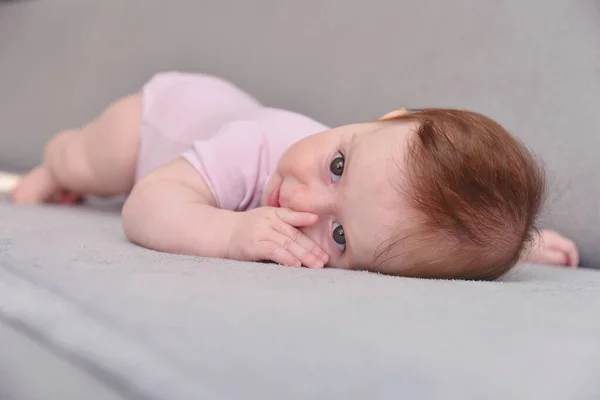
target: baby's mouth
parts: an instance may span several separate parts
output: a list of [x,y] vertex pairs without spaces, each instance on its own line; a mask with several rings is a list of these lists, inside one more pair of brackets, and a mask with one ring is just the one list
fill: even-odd
[[270,192],[267,198],[267,206],[272,207],[280,207],[280,200],[279,202],[281,184],[279,184]]

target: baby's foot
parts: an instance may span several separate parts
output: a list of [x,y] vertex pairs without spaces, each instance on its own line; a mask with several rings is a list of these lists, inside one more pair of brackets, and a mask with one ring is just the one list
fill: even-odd
[[76,203],[80,200],[80,196],[70,192],[60,187],[46,166],[41,165],[31,171],[22,178],[11,192],[11,198],[14,203],[24,205],[31,205],[49,202],[51,203],[70,204]]

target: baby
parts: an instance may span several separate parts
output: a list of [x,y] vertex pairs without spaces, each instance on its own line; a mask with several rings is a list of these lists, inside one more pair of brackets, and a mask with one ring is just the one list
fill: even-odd
[[95,120],[80,129],[65,131],[55,136],[46,147],[43,163],[24,177],[12,192],[12,200],[20,205],[48,202],[72,203],[86,194],[102,197],[128,194],[122,213],[125,234],[132,242],[158,251],[250,261],[273,261],[284,265],[368,270],[392,275],[433,278],[494,279],[504,274],[520,259],[535,262],[577,266],[578,260],[576,245],[554,232],[548,230],[534,237],[534,223],[542,202],[545,186],[544,173],[528,150],[493,120],[474,112],[448,109],[396,110],[377,120],[331,129],[303,115],[264,106],[229,82],[207,75],[172,72],[155,75],[139,92],[114,102]]

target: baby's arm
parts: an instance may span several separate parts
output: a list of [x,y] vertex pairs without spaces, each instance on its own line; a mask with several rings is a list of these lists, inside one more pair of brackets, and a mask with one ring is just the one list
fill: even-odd
[[197,173],[190,164],[180,159],[149,174],[134,186],[123,209],[123,224],[126,235],[133,242],[145,247],[164,252],[205,256],[209,257],[226,258],[228,237],[235,223],[234,213],[217,209],[215,201],[207,185],[203,179],[196,177]]
[[149,174],[134,187],[123,209],[123,222],[126,235],[133,242],[145,247],[164,252],[219,258],[226,258],[249,261],[271,260],[282,264],[313,267],[322,267],[327,260],[327,255],[310,239],[296,228],[316,223],[315,215],[269,207],[263,207],[245,212],[236,212],[217,208],[215,200],[209,187],[192,165],[181,158]]

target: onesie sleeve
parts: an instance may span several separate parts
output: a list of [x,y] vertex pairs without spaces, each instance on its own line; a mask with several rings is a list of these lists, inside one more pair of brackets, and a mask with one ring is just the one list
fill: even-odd
[[237,211],[243,211],[258,203],[263,183],[261,173],[269,159],[267,140],[259,126],[253,121],[241,121],[227,123],[214,135],[208,139],[196,140],[190,148],[181,155],[192,164],[201,175],[211,190],[219,208]]

